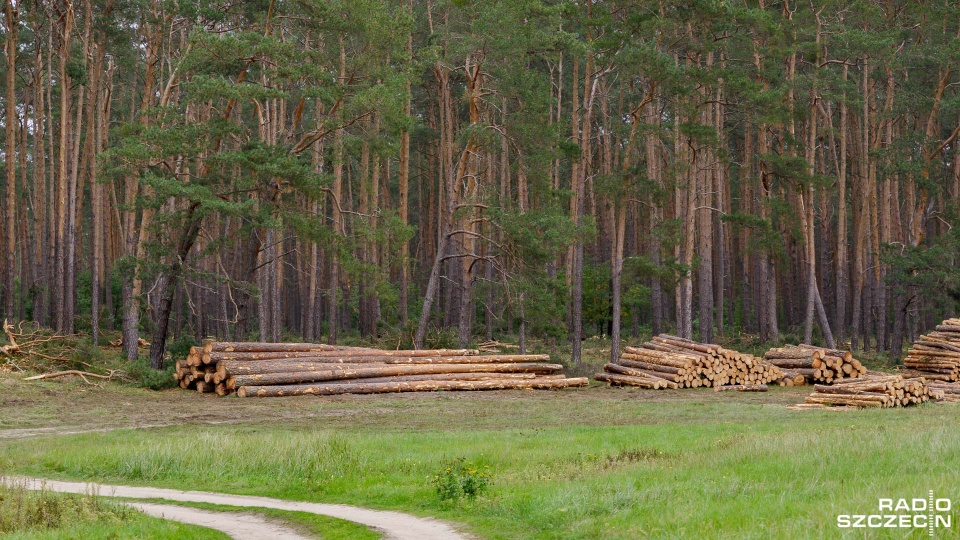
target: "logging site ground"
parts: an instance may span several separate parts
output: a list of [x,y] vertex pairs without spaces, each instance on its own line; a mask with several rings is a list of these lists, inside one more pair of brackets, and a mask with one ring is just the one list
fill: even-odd
[[[877,514],[878,498],[925,498],[930,490],[952,498],[960,475],[960,439],[957,435],[957,405],[928,403],[917,407],[844,412],[787,410],[786,405],[802,402],[810,387],[774,387],[767,393],[747,394],[696,389],[660,391],[600,386],[560,391],[448,392],[251,399],[221,398],[178,389],[152,391],[113,381],[97,386],[72,378],[26,383],[16,376],[0,375],[0,474],[260,496],[287,500],[345,504],[442,520],[468,538],[927,538],[927,529],[838,529],[838,514]],[[12,534],[11,538],[227,538],[208,528],[165,521],[105,501],[105,496],[47,496],[68,519],[52,528]],[[381,532],[347,521],[300,512],[242,509],[306,538],[381,538]],[[444,498],[438,494],[438,477],[465,464],[486,486],[476,497]],[[572,373],[594,373],[608,353],[600,342],[589,346],[586,366],[568,368]],[[8,487],[0,488],[0,522],[11,499],[25,496]],[[954,528],[937,528],[936,538],[957,538],[956,507],[950,513]],[[198,509],[237,512],[238,507],[179,502]]]

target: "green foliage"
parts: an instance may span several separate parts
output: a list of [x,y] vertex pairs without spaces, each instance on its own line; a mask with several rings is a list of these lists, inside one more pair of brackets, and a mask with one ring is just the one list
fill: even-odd
[[474,499],[486,491],[492,478],[489,466],[482,466],[472,462],[468,462],[462,457],[449,462],[436,473],[431,481],[439,498],[443,501],[458,501],[462,499]]
[[947,233],[931,239],[917,246],[898,244],[884,244],[881,253],[883,262],[888,265],[887,281],[896,293],[907,296],[911,303],[914,299],[916,291],[937,291],[941,294],[928,296],[929,309],[933,308],[945,316],[952,314],[960,305],[960,246],[960,234],[953,228]]
[[610,284],[611,272],[609,265],[601,264],[602,265],[585,264],[583,271],[583,316],[584,326],[593,325],[599,335],[607,334],[606,326],[610,320],[611,314]]
[[185,359],[190,352],[190,348],[199,345],[196,339],[191,334],[184,333],[177,339],[172,340],[167,346],[167,350],[173,361]]
[[162,370],[156,370],[151,368],[148,361],[143,359],[139,359],[128,364],[126,372],[128,376],[133,382],[135,386],[152,390],[162,390],[176,387],[177,383],[173,373],[175,368],[172,362],[168,362]]

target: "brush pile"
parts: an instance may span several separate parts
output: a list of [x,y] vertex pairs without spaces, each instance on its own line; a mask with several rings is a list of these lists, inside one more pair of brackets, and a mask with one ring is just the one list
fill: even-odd
[[782,371],[754,356],[723,348],[714,344],[704,344],[662,333],[640,347],[625,347],[617,363],[609,363],[604,366],[604,371],[595,375],[595,379],[615,385],[635,386],[649,389],[711,387],[727,385],[758,385],[781,380],[784,376]]
[[912,376],[921,376],[931,381],[952,382],[960,380],[960,319],[947,319],[937,326],[935,331],[922,336],[913,344],[904,360],[905,365],[910,371],[905,371],[905,375]]
[[858,360],[853,357],[851,352],[824,348],[802,344],[797,346],[790,345],[780,348],[775,348],[766,352],[764,356],[765,360],[783,370],[785,374],[796,382],[801,377],[812,382],[829,384],[838,382],[848,379],[858,379],[868,371]]
[[480,355],[478,350],[386,350],[316,344],[212,342],[192,349],[186,360],[177,362],[175,375],[181,387],[225,395],[235,392],[240,397],[273,397],[310,394],[318,395],[454,390],[545,389],[587,386],[587,378],[565,378],[561,365],[550,363],[548,355]]
[[868,372],[865,376],[859,379],[836,381],[831,385],[816,384],[814,393],[804,399],[806,404],[825,406],[880,407],[902,407],[925,402],[931,399],[942,399],[941,393],[928,387],[924,378],[905,378],[901,375],[872,372]]

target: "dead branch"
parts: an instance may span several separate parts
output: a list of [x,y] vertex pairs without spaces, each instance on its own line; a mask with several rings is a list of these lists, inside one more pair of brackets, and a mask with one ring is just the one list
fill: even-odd
[[114,375],[112,369],[109,375],[102,375],[76,370],[67,370],[58,372],[46,373],[39,375],[29,377],[22,379],[25,381],[31,381],[56,378],[73,375],[78,376],[88,384],[95,385],[86,378],[88,377],[110,381]]
[[0,352],[8,356],[12,356],[12,355],[20,352],[20,347],[17,343],[13,333],[13,327],[6,318],[3,325],[4,334],[5,333],[11,345],[0,346]]

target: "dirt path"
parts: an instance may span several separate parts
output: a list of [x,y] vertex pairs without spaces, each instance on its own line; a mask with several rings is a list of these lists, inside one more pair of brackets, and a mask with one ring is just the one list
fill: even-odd
[[[175,501],[196,502],[243,507],[254,507],[311,513],[343,519],[364,525],[383,533],[385,539],[394,540],[466,540],[470,537],[457,532],[450,524],[430,518],[422,518],[398,512],[373,510],[353,506],[292,501],[271,498],[196,491],[182,491],[171,489],[60,481],[11,476],[1,479],[8,483],[13,483],[38,490],[42,487],[51,491],[80,494],[95,492],[102,496],[120,497],[132,499],[163,499]],[[224,522],[235,522],[236,514],[227,513],[220,517]],[[277,539],[288,537],[275,535],[266,538]]]
[[159,518],[218,530],[227,534],[235,540],[310,540],[293,530],[255,515],[250,514],[218,512],[178,506],[148,503],[124,503],[148,515]]
[[189,424],[206,425],[221,425],[245,423],[251,422],[247,420],[206,421],[191,421],[179,422],[123,425],[95,427],[80,425],[54,426],[50,427],[4,429],[0,430],[0,440],[9,439],[22,439],[35,437],[77,435],[93,433],[103,433],[122,430],[149,429],[180,426]]

